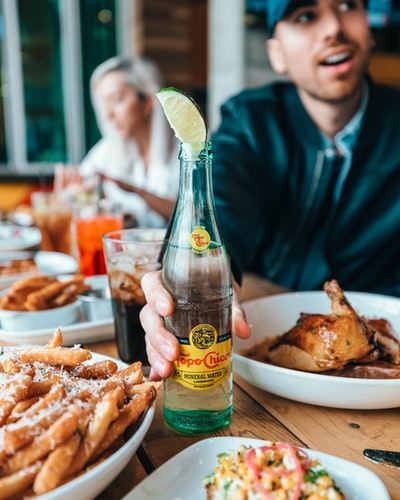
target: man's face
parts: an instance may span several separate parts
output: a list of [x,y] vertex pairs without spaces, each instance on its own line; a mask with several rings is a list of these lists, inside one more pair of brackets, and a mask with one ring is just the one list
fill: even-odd
[[301,94],[329,102],[340,102],[360,92],[360,84],[366,72],[371,48],[373,44],[365,9],[362,0],[343,1],[339,0],[293,0],[283,19],[277,23],[273,38],[267,41],[267,48],[273,68],[279,73],[286,73],[297,86]]

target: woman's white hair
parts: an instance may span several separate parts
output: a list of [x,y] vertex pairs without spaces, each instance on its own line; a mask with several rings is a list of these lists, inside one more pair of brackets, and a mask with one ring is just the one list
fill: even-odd
[[105,110],[96,94],[95,87],[99,80],[107,74],[111,72],[117,71],[122,73],[127,84],[133,88],[138,94],[139,98],[144,98],[151,97],[153,106],[150,145],[150,163],[152,158],[167,158],[170,152],[172,131],[166,119],[162,108],[154,94],[158,90],[164,86],[163,78],[157,66],[151,61],[143,57],[132,57],[116,56],[101,63],[93,72],[90,79],[90,88],[92,103],[100,131],[103,137],[107,137],[114,141],[116,153],[119,148],[122,155],[126,155],[126,140],[124,147],[124,142],[119,135],[107,117]]
[[140,94],[145,96],[153,94],[163,86],[163,79],[157,66],[151,60],[141,57],[127,57],[117,56],[109,59],[100,64],[93,72],[90,79],[90,85],[92,100],[94,97],[94,88],[100,79],[107,74],[114,71],[118,71],[124,74],[127,83]]

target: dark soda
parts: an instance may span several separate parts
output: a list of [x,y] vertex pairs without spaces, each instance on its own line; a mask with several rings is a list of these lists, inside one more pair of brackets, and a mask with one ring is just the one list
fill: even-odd
[[145,333],[140,323],[139,314],[143,306],[134,302],[126,303],[119,299],[112,298],[112,303],[116,336],[116,341],[119,354],[122,361],[129,363],[137,361],[141,361],[144,365],[148,365],[148,361],[146,352],[145,337]]

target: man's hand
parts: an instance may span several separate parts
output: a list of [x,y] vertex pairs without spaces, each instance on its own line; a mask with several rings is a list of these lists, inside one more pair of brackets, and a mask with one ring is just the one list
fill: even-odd
[[[146,274],[142,279],[141,285],[146,297],[147,303],[143,308],[140,315],[141,322],[146,334],[146,345],[148,358],[151,366],[150,379],[155,380],[162,378],[167,378],[171,375],[173,368],[172,362],[178,358],[180,350],[179,343],[175,336],[165,328],[163,318],[172,314],[174,306],[172,298],[163,286],[161,279],[161,271],[157,271]],[[232,324],[233,334],[241,338],[247,338],[250,334],[250,329],[247,323],[244,311],[240,305],[239,300],[240,288],[235,282],[233,285],[234,291],[232,315]]]

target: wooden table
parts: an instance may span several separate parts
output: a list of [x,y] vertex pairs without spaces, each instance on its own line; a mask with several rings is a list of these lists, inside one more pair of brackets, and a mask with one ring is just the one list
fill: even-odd
[[[400,470],[373,464],[362,457],[362,450],[367,447],[390,449],[399,449],[400,410],[364,411],[338,410],[293,402],[270,394],[251,386],[239,378],[235,376],[234,391],[234,410],[231,424],[221,431],[196,437],[180,435],[171,430],[164,424],[162,412],[162,394],[158,396],[154,420],[137,454],[127,467],[117,478],[97,499],[102,500],[119,499],[127,493],[147,475],[178,453],[195,442],[210,436],[236,436],[287,441],[293,444],[325,452],[357,463],[373,471],[381,478],[389,492],[392,500],[400,500]],[[361,500],[380,500],[371,498]]]
[[[151,426],[138,452],[125,469],[102,494],[98,496],[98,500],[119,500],[145,477],[179,452],[199,440],[213,436],[237,436],[275,440],[281,440],[337,456],[359,464],[375,472],[383,481],[393,500],[400,500],[400,471],[386,466],[378,466],[366,460],[362,455],[363,448],[400,449],[400,409],[364,411],[333,409],[304,404],[278,397],[253,387],[235,375],[234,380],[234,408],[232,422],[227,428],[211,434],[194,437],[177,434],[165,425],[162,412],[162,391],[157,398],[155,415]],[[115,357],[117,353],[114,342],[90,344],[91,350]],[[255,292],[244,296],[248,298],[260,295]],[[261,292],[267,291],[264,285]],[[373,498],[361,500],[380,500]]]
[[[151,472],[188,446],[204,438],[214,436],[236,436],[287,441],[293,444],[328,453],[359,464],[373,471],[381,478],[389,492],[392,500],[400,500],[400,471],[386,466],[378,466],[366,460],[362,455],[362,450],[366,448],[399,449],[400,423],[400,409],[388,410],[358,411],[327,408],[294,402],[265,392],[252,386],[235,375],[234,380],[234,410],[231,424],[221,431],[196,437],[177,434],[165,425],[162,412],[162,394],[158,395],[154,420],[136,456],[118,477],[98,498],[102,500],[119,499]],[[96,351],[113,354],[114,346],[110,344],[94,345]],[[371,498],[361,500],[380,500]]]
[[[337,456],[359,464],[376,473],[383,481],[393,500],[400,500],[400,470],[374,464],[365,459],[362,454],[363,448],[400,449],[400,409],[364,411],[334,409],[299,403],[276,396],[256,388],[236,376],[234,376],[234,409],[231,424],[221,431],[196,437],[182,435],[174,432],[165,425],[162,412],[162,393],[158,394],[154,420],[137,454],[126,468],[118,477],[97,499],[108,500],[118,499],[128,492],[147,475],[178,453],[195,442],[210,436],[238,436],[271,440],[281,440]],[[275,288],[255,277],[247,277],[243,292],[243,299],[249,299],[272,293],[280,293],[285,290]],[[90,346],[93,350],[116,357],[116,349],[114,343],[103,343]],[[371,498],[361,500],[380,500]]]

